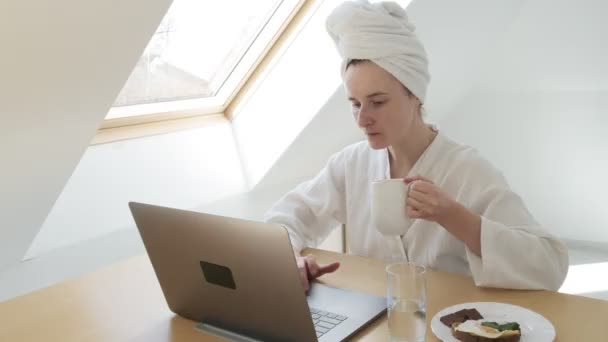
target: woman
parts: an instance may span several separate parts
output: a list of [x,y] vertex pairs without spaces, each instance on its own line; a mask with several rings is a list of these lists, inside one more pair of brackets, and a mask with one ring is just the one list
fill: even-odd
[[314,178],[285,195],[266,215],[266,221],[285,225],[296,253],[304,287],[308,289],[308,281],[340,267],[337,263],[321,266],[310,256],[303,257],[298,254],[304,247],[318,245],[337,225],[347,224],[350,251],[354,254],[389,259],[389,240],[375,229],[370,218],[371,183],[379,179],[404,178],[407,183],[412,183],[405,209],[409,217],[416,219],[401,240],[409,260],[418,264],[445,271],[471,274],[478,286],[524,289],[543,289],[558,290],[568,270],[568,256],[566,247],[537,224],[520,198],[509,187],[502,174],[472,148],[456,143],[423,121],[423,108],[429,77],[425,50],[417,38],[404,10],[395,3],[370,4],[366,1],[343,3],[328,16],[327,29],[343,58],[342,77],[356,123],[366,133],[367,140],[347,147],[333,156],[323,170]]

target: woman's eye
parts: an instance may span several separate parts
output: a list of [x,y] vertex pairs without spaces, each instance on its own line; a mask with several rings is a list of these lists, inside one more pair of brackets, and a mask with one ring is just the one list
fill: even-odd
[[360,104],[358,103],[353,103],[351,104],[352,108],[359,108],[360,106]]
[[373,101],[372,104],[377,107],[382,105],[386,102],[384,101]]

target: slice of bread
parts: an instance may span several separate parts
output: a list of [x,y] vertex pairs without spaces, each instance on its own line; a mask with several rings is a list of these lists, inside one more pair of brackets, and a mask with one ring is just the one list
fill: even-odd
[[491,338],[479,336],[472,335],[468,333],[453,330],[452,333],[454,337],[460,341],[465,342],[516,342],[520,341],[521,334],[509,336],[504,336],[497,338]]

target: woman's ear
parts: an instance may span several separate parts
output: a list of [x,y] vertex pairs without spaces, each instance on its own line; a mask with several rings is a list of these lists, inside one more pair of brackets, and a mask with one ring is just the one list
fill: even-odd
[[426,113],[424,108],[421,102],[419,105],[419,114],[422,119],[424,119],[426,115],[425,115]]

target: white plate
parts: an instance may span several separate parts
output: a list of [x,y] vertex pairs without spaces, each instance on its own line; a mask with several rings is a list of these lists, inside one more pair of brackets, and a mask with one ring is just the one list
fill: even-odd
[[538,342],[553,341],[556,335],[555,330],[551,322],[541,315],[528,309],[518,306],[509,304],[492,302],[474,302],[460,304],[445,308],[436,314],[432,319],[431,324],[431,328],[434,334],[440,339],[445,342],[460,342],[451,335],[451,329],[446,326],[440,321],[440,317],[456,312],[463,309],[476,309],[484,317],[483,321],[495,321],[499,323],[508,322],[515,322],[519,323],[522,334],[520,342]]

